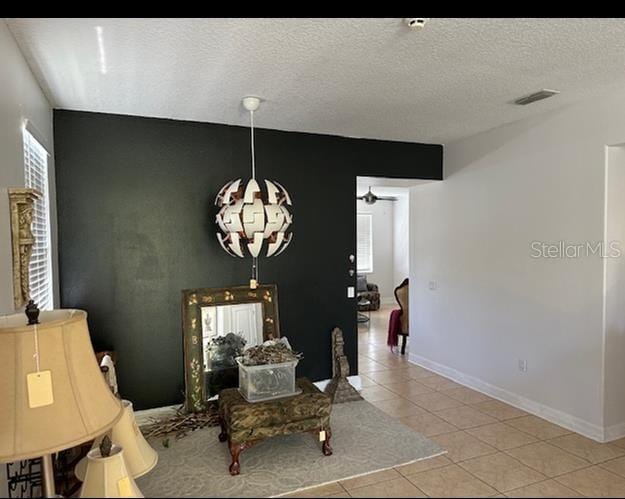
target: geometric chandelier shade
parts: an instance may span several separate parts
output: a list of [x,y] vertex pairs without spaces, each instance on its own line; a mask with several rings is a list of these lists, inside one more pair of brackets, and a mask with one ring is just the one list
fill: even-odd
[[283,252],[292,240],[292,233],[286,233],[292,222],[292,216],[287,209],[287,205],[292,205],[291,199],[285,188],[276,181],[265,180],[266,193],[262,192],[258,182],[253,178],[245,184],[239,179],[229,182],[221,189],[216,198],[215,203],[220,209],[216,217],[216,221],[224,235],[217,233],[218,240],[223,249],[232,256],[242,258],[249,255],[255,258],[259,256],[263,248],[263,242],[267,243],[266,257],[276,256]]
[[[254,122],[254,112],[260,107],[260,99],[256,97],[245,97],[241,103],[250,114],[251,177],[246,183],[240,178],[227,183],[216,196],[215,203],[219,208],[216,221],[223,234],[217,232],[217,238],[222,248],[231,256],[244,258],[246,256],[252,256],[252,276],[251,285],[256,285],[258,273],[258,264],[257,259],[266,245],[266,257],[276,256],[283,252],[293,239],[292,233],[288,231],[293,219],[287,207],[292,205],[291,199],[286,189],[279,182],[267,180],[259,183],[256,179]],[[260,184],[264,184],[263,192]]]

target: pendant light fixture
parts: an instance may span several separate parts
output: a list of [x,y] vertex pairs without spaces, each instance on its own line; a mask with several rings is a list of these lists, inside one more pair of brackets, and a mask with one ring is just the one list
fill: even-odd
[[[244,107],[250,112],[251,177],[246,183],[240,178],[227,183],[219,192],[215,200],[215,205],[220,207],[215,220],[222,232],[217,234],[217,238],[222,248],[231,256],[243,258],[250,255],[253,260],[250,287],[255,287],[258,280],[258,258],[266,246],[266,256],[276,256],[283,252],[292,240],[292,232],[287,232],[292,222],[292,217],[286,206],[292,206],[291,198],[285,188],[276,181],[264,180],[259,183],[256,178],[254,129],[254,112],[260,107],[260,99],[256,97],[245,97],[242,102]],[[260,189],[263,182],[266,190]]]

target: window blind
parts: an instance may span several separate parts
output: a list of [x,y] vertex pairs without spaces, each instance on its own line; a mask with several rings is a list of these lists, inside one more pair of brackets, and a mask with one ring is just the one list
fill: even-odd
[[360,273],[368,273],[373,272],[372,237],[372,215],[360,213],[357,216],[357,271]]
[[33,247],[29,270],[30,296],[41,310],[49,310],[53,308],[53,299],[51,253],[51,238],[49,204],[48,163],[48,153],[44,148],[28,131],[24,129],[24,153],[25,183],[26,187],[35,189],[41,193],[41,197],[35,201],[34,206],[32,224],[32,231],[35,241]]

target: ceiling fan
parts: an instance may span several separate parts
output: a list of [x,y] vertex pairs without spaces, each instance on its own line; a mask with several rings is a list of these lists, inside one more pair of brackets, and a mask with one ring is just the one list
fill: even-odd
[[368,192],[361,196],[355,197],[359,200],[363,200],[367,204],[373,204],[379,200],[386,201],[397,201],[397,198],[392,196],[378,196],[371,192],[371,188],[370,186]]

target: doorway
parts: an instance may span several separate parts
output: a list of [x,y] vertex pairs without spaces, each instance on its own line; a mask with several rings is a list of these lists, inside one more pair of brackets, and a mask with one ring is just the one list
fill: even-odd
[[371,356],[383,356],[390,351],[387,345],[389,324],[392,311],[400,308],[393,291],[409,277],[410,271],[410,216],[410,188],[424,181],[412,179],[394,179],[375,177],[356,177],[356,227],[357,257],[356,261],[357,283],[356,291],[358,315],[357,315],[360,363],[376,362]]

